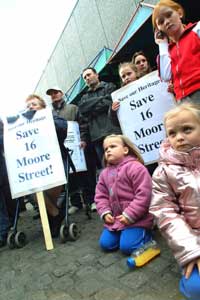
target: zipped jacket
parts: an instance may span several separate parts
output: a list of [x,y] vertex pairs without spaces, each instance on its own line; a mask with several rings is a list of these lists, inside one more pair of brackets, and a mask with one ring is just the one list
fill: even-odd
[[200,89],[200,22],[194,24],[190,23],[186,26],[178,42],[171,42],[168,46],[168,43],[163,41],[159,46],[158,68],[160,76],[162,80],[167,81],[172,80],[174,85],[174,90],[176,98],[178,101],[195,92]]
[[170,145],[167,139],[161,144],[160,153],[160,162],[158,167],[155,171],[152,178],[153,182],[153,190],[150,211],[156,218],[158,226],[162,234],[165,238],[173,252],[175,257],[180,265],[183,266],[198,257],[200,257],[200,177],[200,148],[194,148],[188,152],[183,152],[175,151]]
[[111,94],[116,88],[114,84],[101,81],[96,90],[89,89],[82,97],[79,104],[80,116],[81,122],[83,129],[84,134],[82,135],[86,137],[85,140],[89,136],[92,142],[96,141],[101,140],[105,137],[110,134],[118,134],[122,132],[119,127],[113,125],[108,115],[109,109],[112,104]]
[[116,218],[114,224],[104,224],[110,231],[119,230],[130,227],[140,227],[150,229],[152,226],[153,217],[148,213],[151,197],[152,187],[151,178],[146,167],[139,162],[133,156],[126,156],[119,164],[106,167],[101,173],[96,188],[95,200],[98,213],[102,219],[108,212],[114,217],[118,216],[122,214],[129,219],[131,225],[125,225],[119,222]]

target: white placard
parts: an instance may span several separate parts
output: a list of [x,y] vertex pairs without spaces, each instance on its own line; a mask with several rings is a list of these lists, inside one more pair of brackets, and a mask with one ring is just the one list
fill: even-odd
[[161,82],[158,76],[158,71],[154,71],[140,79],[129,84],[112,93],[112,97],[113,101],[118,100],[120,101],[120,107],[117,113],[120,124],[123,134],[130,138],[134,144],[138,147],[146,164],[152,163],[158,160],[159,156],[159,148],[161,143],[165,136],[165,133],[163,121],[163,117],[166,112],[175,106],[175,102],[173,94],[167,92],[168,85],[164,82]]
[[[77,122],[73,121],[68,121],[68,132],[67,137],[64,143],[65,147],[69,149],[69,153],[70,155],[77,172],[87,171],[87,168],[85,159],[84,152],[82,148],[80,148],[80,135],[79,126]],[[70,173],[74,172],[71,169],[70,168]]]
[[15,122],[9,123],[4,119],[4,146],[6,162],[11,190],[12,198],[16,198],[22,196],[51,188],[66,183],[66,179],[60,149],[58,142],[51,110],[48,108],[39,110],[35,113],[34,117],[30,120],[20,114],[19,117]]

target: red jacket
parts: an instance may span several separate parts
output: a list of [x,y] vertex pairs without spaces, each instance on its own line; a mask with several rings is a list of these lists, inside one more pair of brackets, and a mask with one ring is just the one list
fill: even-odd
[[171,59],[172,77],[174,85],[174,90],[176,95],[176,99],[180,100],[185,97],[198,90],[200,90],[200,39],[197,34],[193,29],[196,24],[189,23],[186,27],[178,42],[176,43],[171,43],[169,46],[169,51]]

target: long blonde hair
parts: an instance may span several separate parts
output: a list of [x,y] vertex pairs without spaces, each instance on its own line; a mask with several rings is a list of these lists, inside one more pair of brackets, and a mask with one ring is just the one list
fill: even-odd
[[[127,155],[129,155],[137,158],[137,159],[140,163],[144,164],[144,161],[140,153],[138,148],[133,144],[129,138],[124,135],[116,134],[112,134],[105,137],[104,142],[106,139],[113,138],[118,138],[122,141],[123,145],[124,146],[128,148],[128,150],[129,150]],[[104,154],[103,161],[104,165],[107,166],[108,164]]]

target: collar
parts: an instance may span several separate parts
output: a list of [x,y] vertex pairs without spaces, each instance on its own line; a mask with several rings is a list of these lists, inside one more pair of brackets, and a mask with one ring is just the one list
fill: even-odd
[[99,89],[103,88],[105,84],[102,80],[100,83],[99,81],[99,84],[97,86],[95,90],[89,87],[88,90],[88,92],[94,92],[98,90]]
[[[179,39],[180,40],[183,36],[189,32],[196,26],[197,22],[195,23],[189,23],[186,25],[185,26],[184,30]],[[176,43],[177,42],[170,41],[169,47],[173,47]]]
[[57,110],[58,110],[62,109],[65,103],[64,99],[62,97],[61,101],[55,102],[52,103],[53,108]]

